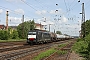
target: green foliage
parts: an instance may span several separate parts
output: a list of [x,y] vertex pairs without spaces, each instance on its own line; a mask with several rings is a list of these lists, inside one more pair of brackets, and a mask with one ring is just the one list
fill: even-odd
[[73,50],[74,50],[79,53],[85,51],[86,51],[86,49],[88,45],[87,44],[86,45],[84,41],[78,41],[80,42],[76,42],[74,45]]
[[59,55],[63,55],[67,53],[67,51],[63,50],[58,50],[57,53]]
[[12,37],[12,33],[11,35],[12,31],[12,28],[10,27],[9,26],[8,31],[9,35],[8,36],[10,40]]
[[34,30],[35,28],[35,24],[34,20],[30,22],[30,30]]
[[12,33],[11,36],[12,34],[12,39],[17,39],[18,37],[18,32],[15,30],[14,29]]
[[10,28],[9,27],[8,31],[4,30],[0,30],[0,39],[3,40],[13,39],[17,39],[18,38],[18,34],[17,30],[14,30]]
[[32,60],[40,60],[46,57],[51,55],[53,53],[57,51],[54,49],[50,49],[45,52],[41,53]]
[[87,55],[88,56],[86,56],[88,60],[90,59],[90,33],[85,37],[85,41],[87,45],[88,43],[87,52],[88,50]]
[[4,30],[0,30],[0,39],[3,40],[8,40],[8,31]]
[[67,45],[65,44],[61,44],[57,46],[60,48],[61,48]]
[[10,40],[11,39],[15,39],[19,38],[18,35],[18,34],[17,30],[13,29],[12,29],[10,26],[8,30],[9,36],[8,34]]
[[21,39],[26,38],[27,38],[27,32],[31,30],[35,29],[35,25],[34,21],[35,20],[31,21],[32,20],[25,22],[18,25],[17,29],[19,36],[19,38],[23,38]]
[[87,43],[89,43],[90,41],[90,33],[84,38]]
[[88,60],[90,59],[90,33],[83,39],[78,39],[77,41],[72,48],[72,50],[73,50],[80,54]]
[[[85,31],[85,35],[88,35],[90,32],[90,20],[88,20],[84,23],[83,23],[81,27],[82,27],[82,34],[84,34],[84,29]],[[85,26],[84,27],[84,25],[85,25]]]
[[18,42],[16,41],[20,42],[18,41],[22,42],[20,41],[26,41],[26,39],[9,39],[7,40],[0,40],[0,42]]
[[88,35],[90,32],[90,20],[87,20],[85,24],[86,35]]
[[61,31],[56,31],[57,34],[62,34]]
[[77,42],[82,41],[84,41],[83,37],[82,40],[80,37],[79,39],[78,37]]

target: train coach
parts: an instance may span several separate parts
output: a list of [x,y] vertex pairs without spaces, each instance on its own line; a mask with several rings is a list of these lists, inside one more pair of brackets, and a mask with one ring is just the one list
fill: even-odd
[[47,32],[49,31],[34,29],[36,30],[31,30],[28,32],[27,43],[30,44],[36,43],[34,44],[43,43],[52,42],[57,41],[70,39],[70,36],[68,35],[61,35],[51,32]]
[[67,40],[72,38],[68,35],[64,35],[56,34],[57,35],[57,39],[58,41],[61,40]]
[[51,41],[53,41],[51,42],[57,41],[57,37],[56,33],[50,32]]
[[65,40],[65,35],[56,34],[57,36],[57,40]]
[[28,32],[27,43],[31,44],[35,43],[35,44],[47,42],[51,42],[51,37],[50,33],[44,30],[32,30]]

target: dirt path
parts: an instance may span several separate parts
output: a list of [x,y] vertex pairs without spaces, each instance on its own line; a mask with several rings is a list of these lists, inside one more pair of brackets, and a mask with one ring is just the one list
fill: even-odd
[[71,52],[69,60],[84,60],[84,58],[82,57],[80,57],[80,55],[75,53],[73,50],[72,53]]

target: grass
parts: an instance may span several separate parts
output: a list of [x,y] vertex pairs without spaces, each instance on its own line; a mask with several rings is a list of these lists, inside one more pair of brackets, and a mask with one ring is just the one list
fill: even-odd
[[22,41],[26,41],[26,39],[9,39],[7,40],[0,40],[0,42],[13,42]]
[[[57,50],[57,54],[60,55],[66,54],[67,52],[68,51],[61,50]],[[58,45],[58,47],[59,49],[64,47],[68,44],[66,43],[67,44],[62,44]]]
[[40,60],[48,56],[49,56],[55,52],[57,51],[53,48],[52,48],[48,50],[39,54],[39,55],[33,58],[33,60]]
[[67,53],[67,51],[62,50],[58,50],[57,53],[59,55],[63,55]]
[[[39,54],[39,55],[33,58],[33,60],[40,60],[44,58],[49,56],[55,52],[57,52],[59,54],[66,54],[68,52],[66,51],[57,50],[53,48],[52,48],[48,50]],[[61,48],[67,45],[65,44],[61,44],[57,46],[59,47],[57,48]]]
[[60,48],[61,48],[67,45],[65,44],[61,44],[57,46]]

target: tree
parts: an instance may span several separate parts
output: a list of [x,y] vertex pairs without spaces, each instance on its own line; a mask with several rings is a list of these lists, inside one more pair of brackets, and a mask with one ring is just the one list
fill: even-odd
[[8,40],[8,31],[4,30],[0,30],[0,39],[3,40]]
[[13,30],[10,26],[8,29],[8,36],[11,40],[12,38],[12,36]]
[[88,20],[84,23],[82,23],[81,28],[82,26],[82,30],[81,31],[84,36],[84,31],[86,36],[87,35],[90,33],[90,20]]
[[17,39],[18,38],[18,34],[17,30],[13,30],[12,34],[10,35],[12,35],[12,39]]
[[87,20],[85,24],[86,35],[88,35],[90,32],[90,20]]
[[34,30],[35,28],[35,24],[34,20],[30,22],[30,30]]
[[19,24],[17,28],[18,34],[19,34],[19,38],[27,38],[27,32],[31,30],[35,29],[35,24],[34,20],[31,21],[30,19],[29,21]]
[[61,31],[56,31],[57,34],[62,34]]

